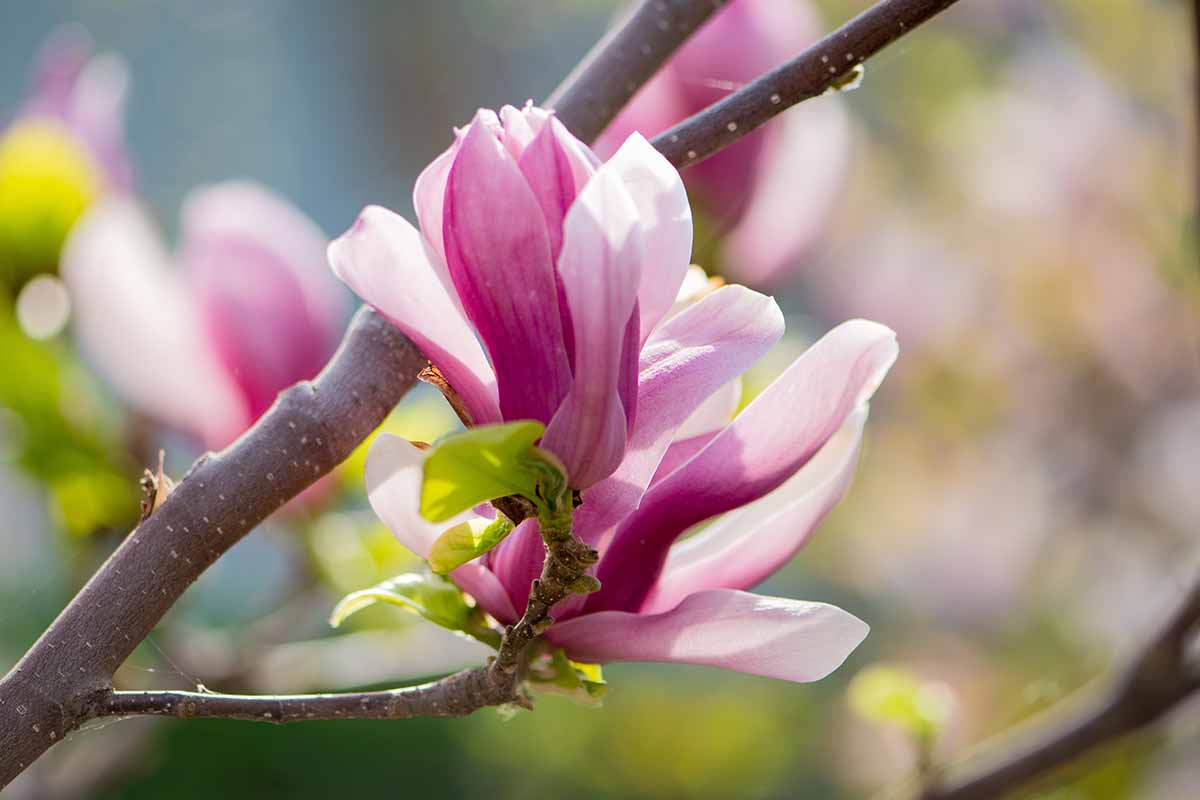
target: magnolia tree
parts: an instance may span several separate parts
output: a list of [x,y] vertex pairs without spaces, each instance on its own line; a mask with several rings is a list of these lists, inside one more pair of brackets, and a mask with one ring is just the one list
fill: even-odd
[[[54,45],[18,127],[88,153],[90,211],[74,226],[61,255],[61,274],[77,304],[76,333],[98,367],[130,405],[213,448],[178,483],[154,474],[140,523],[0,685],[0,786],[12,780],[57,742],[91,718],[145,714],[268,721],[465,715],[486,706],[532,706],[531,689],[551,688],[585,700],[603,689],[598,665],[616,661],[686,661],[803,683],[834,671],[869,632],[867,623],[825,602],[763,596],[749,591],[790,560],[849,487],[873,394],[899,353],[894,333],[878,323],[853,319],[830,330],[740,411],[739,377],[784,334],[776,301],[742,285],[724,285],[693,265],[693,216],[685,179],[708,216],[734,228],[725,257],[761,286],[802,255],[841,170],[840,110],[825,100],[770,122],[798,102],[854,85],[867,58],[949,6],[955,0],[886,0],[814,43],[815,24],[767,1],[653,0],[637,5],[546,103],[480,110],[415,182],[416,225],[384,207],[367,206],[351,228],[330,244],[301,212],[262,187],[237,182],[198,189],[183,205],[181,243],[172,257],[139,207],[120,146],[121,73],[115,63],[94,67],[71,41]],[[321,479],[374,431],[418,378],[437,386],[466,429],[430,445],[385,434],[376,438],[365,460],[366,493],[377,516],[428,567],[346,596],[333,613],[335,623],[374,603],[394,603],[495,649],[487,663],[428,684],[385,691],[291,696],[115,690],[112,675],[200,574],[266,517],[299,496],[320,492]],[[911,793],[932,798],[995,797],[1094,746],[1144,726],[1192,693],[1200,677],[1184,657],[1200,604],[1195,593],[1096,703],[979,765],[925,774]],[[337,278],[364,302],[336,350],[338,327]],[[742,87],[729,93],[698,89],[689,76],[717,74]],[[809,204],[799,225],[791,197],[801,186]]]

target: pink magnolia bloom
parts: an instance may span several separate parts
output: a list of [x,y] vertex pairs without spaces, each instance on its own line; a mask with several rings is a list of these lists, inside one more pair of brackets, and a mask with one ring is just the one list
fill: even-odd
[[[841,186],[849,151],[848,123],[839,102],[830,97],[794,109],[687,171],[687,184],[720,229],[726,232],[721,259],[736,276],[755,285],[780,284],[816,240]],[[796,55],[818,38],[822,27],[809,5],[799,0],[732,0],[698,31],[639,93],[599,140],[596,151],[607,156],[635,130],[652,138]]]
[[80,29],[68,28],[55,33],[43,47],[38,57],[27,99],[12,121],[11,126],[33,123],[49,124],[66,134],[79,145],[96,168],[105,190],[126,192],[132,184],[132,175],[124,144],[124,114],[128,85],[128,74],[124,62],[114,55],[93,56],[90,38]]
[[[542,445],[560,457],[583,500],[575,515],[575,533],[600,551],[600,592],[560,603],[548,637],[575,659],[597,662],[620,660],[688,661],[795,680],[816,680],[835,668],[866,635],[866,624],[832,605],[758,596],[744,592],[786,563],[847,489],[871,395],[897,354],[894,335],[881,325],[859,320],[843,324],[822,339],[731,422],[737,399],[726,388],[782,336],[783,318],[773,299],[739,286],[723,286],[680,308],[672,309],[688,268],[692,236],[689,204],[678,172],[637,133],[603,165],[546,110],[505,107],[498,115],[485,110],[417,180],[414,198],[421,231],[388,210],[370,206],[329,251],[334,270],[352,289],[415,340],[452,385],[475,424],[533,417],[549,424]],[[407,547],[424,557],[442,529],[419,516],[422,452],[402,438],[379,436],[367,458],[366,480],[372,508]],[[497,549],[451,573],[456,583],[502,623],[515,621],[545,556],[536,520],[525,520]],[[720,517],[700,534],[678,541],[694,524]]]
[[144,211],[130,198],[111,198],[94,207],[75,227],[64,249],[61,271],[73,299],[75,332],[84,349],[120,395],[135,408],[218,449],[235,438],[272,404],[278,392],[299,381],[314,377],[335,349],[344,319],[345,292],[329,274],[325,261],[326,236],[301,212],[267,189],[248,182],[230,182],[194,189],[183,205],[179,251],[173,260]]

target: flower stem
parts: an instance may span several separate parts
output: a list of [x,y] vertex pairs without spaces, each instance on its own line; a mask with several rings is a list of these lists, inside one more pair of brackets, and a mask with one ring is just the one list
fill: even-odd
[[[588,575],[588,569],[599,561],[599,553],[576,537],[572,529],[573,505],[569,500],[552,509],[544,508],[538,513],[539,526],[546,549],[546,556],[540,576],[533,581],[524,613],[519,621],[506,629],[496,658],[490,666],[489,673],[494,683],[516,687],[527,649],[532,642],[554,622],[551,612],[554,606],[574,593],[587,593],[599,587],[595,579]],[[522,696],[517,702],[529,703]]]

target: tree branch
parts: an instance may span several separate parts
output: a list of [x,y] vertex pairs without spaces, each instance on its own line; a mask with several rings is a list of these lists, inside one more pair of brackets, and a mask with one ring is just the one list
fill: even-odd
[[1055,719],[1034,730],[1012,749],[961,770],[919,794],[922,800],[983,800],[1004,797],[1019,787],[1097,748],[1108,744],[1150,725],[1200,689],[1200,668],[1188,658],[1188,647],[1200,624],[1200,584],[1199,580],[1158,634],[1144,645],[1117,680],[1096,698],[1090,698],[1076,711],[1063,719]]
[[261,521],[345,459],[364,438],[379,425],[415,380],[426,360],[397,329],[370,310],[362,309],[351,323],[341,347],[318,378],[289,388],[256,424],[224,452],[200,459],[158,510],[134,530],[0,684],[0,788],[7,784],[39,755],[95,713],[95,703],[109,691],[113,673],[203,571]]
[[[46,750],[90,717],[120,713],[171,713],[247,709],[259,718],[279,699],[202,695],[204,703],[184,692],[113,693],[112,674],[202,572],[267,516],[342,461],[380,423],[411,386],[426,361],[399,331],[365,308],[352,323],[339,349],[316,381],[291,387],[249,431],[223,453],[199,460],[162,507],[135,529],[12,671],[0,681],[0,790]],[[723,0],[659,0],[642,4],[613,35],[607,38],[551,97],[560,119],[585,142],[594,139],[621,107]],[[411,715],[467,713],[482,705],[519,701],[519,669],[525,649],[547,623],[551,606],[573,591],[585,591],[587,586],[563,584],[566,577],[592,557],[585,547],[548,541],[550,555],[521,622],[507,630],[499,657],[489,667],[471,670],[429,685],[391,692],[290,699],[302,714],[344,710],[348,698],[376,709],[414,709]],[[728,144],[803,96],[789,94],[786,104],[754,90],[759,81],[681,125],[654,143],[678,166],[686,166]],[[882,7],[924,8],[921,17],[881,16],[910,27],[952,3],[884,2],[842,30],[847,30]],[[754,123],[728,131],[723,109],[730,104],[750,115]],[[863,45],[855,52],[864,57],[900,35],[876,33],[874,50]],[[752,97],[766,105],[756,111],[748,107]]]
[[845,79],[856,66],[932,17],[954,4],[958,0],[883,0],[811,46],[800,55],[656,137],[652,143],[679,169],[691,166],[727,146],[793,105],[822,94]]
[[599,585],[587,577],[587,569],[598,561],[598,553],[574,536],[569,527],[570,510],[565,513],[565,523],[556,526],[543,519],[541,528],[547,554],[540,577],[533,582],[526,609],[520,620],[505,630],[497,656],[485,667],[466,670],[431,683],[394,690],[357,693],[258,696],[179,691],[106,691],[93,700],[92,717],[147,715],[244,720],[282,724],[305,721],[343,719],[402,719],[425,716],[464,716],[484,707],[514,703],[529,706],[520,684],[520,673],[528,647],[553,621],[550,613],[553,607],[573,593],[586,593]]
[[634,95],[688,38],[728,0],[643,0],[601,40],[553,92],[544,105],[555,109],[558,117],[579,139],[589,142],[597,138]]
[[95,716],[126,717],[140,715],[170,716],[187,719],[200,718],[215,718],[283,724],[306,721],[345,719],[406,719],[418,717],[443,717],[464,716],[483,707],[512,701],[497,697],[485,667],[460,672],[434,682],[394,690],[354,693],[295,695],[245,695],[179,691],[111,691],[98,700]]

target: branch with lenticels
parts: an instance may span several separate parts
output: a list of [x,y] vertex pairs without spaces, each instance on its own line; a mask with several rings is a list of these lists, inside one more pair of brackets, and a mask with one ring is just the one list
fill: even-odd
[[865,60],[954,4],[959,0],[883,0],[809,47],[792,60],[767,73],[655,138],[653,143],[678,169],[688,167],[717,152],[799,102],[819,96],[844,84]]
[[[463,715],[486,705],[523,701],[518,674],[524,651],[546,625],[552,607],[571,593],[591,589],[581,578],[596,555],[570,534],[547,538],[548,558],[522,618],[504,634],[498,655],[489,666],[460,673],[431,684],[385,692],[330,695],[253,697],[182,692],[114,692],[112,675],[203,571],[270,514],[336,466],[379,425],[411,387],[427,361],[404,335],[369,309],[361,309],[349,326],[340,348],[317,379],[287,389],[264,416],[227,450],[201,459],[160,505],[134,530],[0,684],[0,789],[86,720],[99,716],[145,714],[219,717],[287,722],[305,719]],[[596,137],[637,90],[721,4],[720,0],[648,0],[639,4],[555,93],[551,102],[564,124],[586,141]],[[823,91],[839,74],[840,67],[815,88],[782,67],[654,141],[680,168],[718,150],[795,102]],[[822,43],[855,42],[854,61],[860,61],[951,3],[886,0],[826,38]],[[821,55],[821,42],[792,62],[802,77]],[[781,80],[780,100],[763,91]]]

